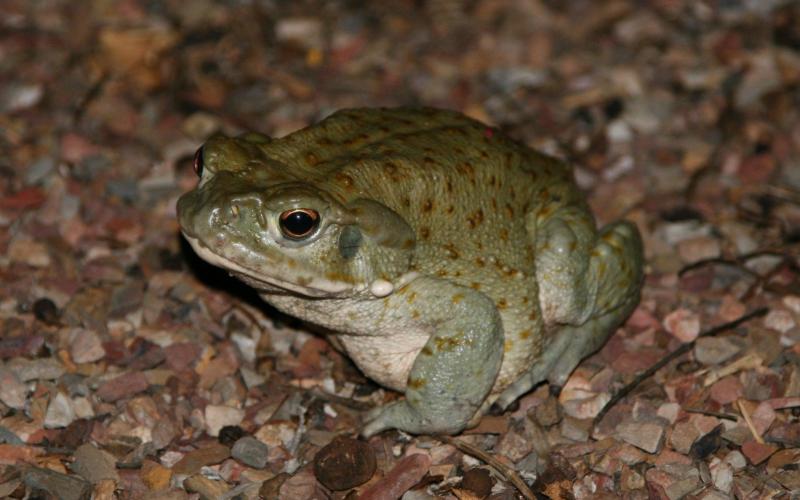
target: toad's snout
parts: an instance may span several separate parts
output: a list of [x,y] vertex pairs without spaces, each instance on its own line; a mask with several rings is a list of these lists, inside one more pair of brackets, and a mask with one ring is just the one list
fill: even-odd
[[190,236],[202,239],[213,236],[218,238],[221,234],[234,235],[261,234],[268,229],[268,220],[265,199],[263,195],[249,187],[227,185],[221,184],[214,186],[206,185],[184,195],[178,200],[177,211],[182,231]]

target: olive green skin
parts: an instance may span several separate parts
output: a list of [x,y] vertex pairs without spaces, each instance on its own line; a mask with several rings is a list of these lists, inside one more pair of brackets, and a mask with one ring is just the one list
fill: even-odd
[[[622,221],[598,230],[581,192],[575,187],[570,166],[511,140],[497,130],[454,112],[431,109],[344,109],[314,125],[275,140],[253,133],[236,138],[213,137],[202,147],[202,174],[199,186],[178,201],[179,220],[184,235],[201,258],[226,269],[256,289],[276,308],[331,330],[333,343],[347,353],[365,374],[385,386],[404,393],[406,398],[371,412],[361,433],[367,436],[391,427],[414,433],[456,433],[477,422],[493,402],[504,408],[544,379],[561,386],[581,359],[599,348],[637,304],[642,281],[642,246],[635,225]],[[299,209],[318,215],[317,227],[307,236],[293,239],[281,226],[280,215]]]

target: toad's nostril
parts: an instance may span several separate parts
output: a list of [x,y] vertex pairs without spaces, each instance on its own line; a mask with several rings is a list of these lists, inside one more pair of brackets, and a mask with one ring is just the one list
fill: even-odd
[[244,225],[252,225],[253,230],[257,227],[261,230],[266,230],[267,226],[267,217],[263,205],[263,201],[260,196],[250,193],[243,193],[232,196],[225,200],[222,209],[222,214],[228,224]]
[[263,210],[262,211],[259,206],[259,208],[255,211],[256,219],[256,220],[259,226],[262,230],[266,230],[267,228],[267,219],[266,215]]

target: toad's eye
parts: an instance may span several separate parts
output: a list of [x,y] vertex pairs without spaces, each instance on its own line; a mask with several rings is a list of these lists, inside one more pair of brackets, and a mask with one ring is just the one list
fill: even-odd
[[203,172],[204,168],[204,162],[203,147],[200,147],[196,152],[194,156],[193,165],[194,170],[198,177],[202,177]]
[[293,240],[299,240],[310,236],[317,227],[319,223],[319,213],[311,209],[292,209],[282,213],[279,218],[279,224],[282,234],[286,237]]

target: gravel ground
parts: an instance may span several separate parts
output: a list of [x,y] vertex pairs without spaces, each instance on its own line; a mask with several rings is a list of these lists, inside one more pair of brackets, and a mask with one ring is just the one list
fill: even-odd
[[[4,0],[0,29],[0,498],[189,498],[372,499],[657,498],[791,498],[800,486],[800,3],[776,0],[579,0],[219,1]],[[452,108],[491,124],[519,140],[571,162],[600,223],[623,217],[636,222],[645,239],[647,279],[640,306],[603,348],[578,367],[557,399],[540,386],[503,415],[486,417],[477,428],[452,438],[385,432],[366,441],[355,439],[366,410],[398,396],[368,381],[346,358],[301,323],[265,307],[252,291],[196,258],[179,236],[174,202],[197,182],[191,167],[193,153],[210,134],[256,130],[279,137],[344,107],[404,105]],[[602,407],[632,381],[637,385],[600,416]],[[661,359],[666,366],[646,374]]]

